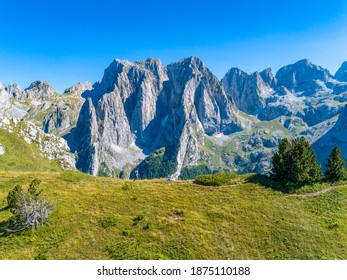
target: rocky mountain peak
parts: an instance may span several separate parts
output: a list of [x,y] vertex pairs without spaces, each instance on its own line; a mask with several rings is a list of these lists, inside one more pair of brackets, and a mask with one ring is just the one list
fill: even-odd
[[179,70],[183,75],[187,77],[189,76],[191,77],[197,75],[201,76],[206,75],[211,76],[212,78],[213,75],[200,59],[194,56],[193,56],[186,58],[182,59],[178,62],[168,65],[168,69],[179,69]]
[[329,82],[333,77],[328,70],[323,68],[319,66],[314,65],[311,61],[307,59],[303,59],[293,64],[285,66],[279,69],[276,75],[279,85],[282,85],[291,90],[295,92],[300,92],[304,95],[310,95],[315,92],[320,90],[321,84],[322,82],[325,83]]
[[335,79],[337,79],[339,81],[343,82],[347,82],[347,61],[346,61],[344,62],[343,62],[341,66],[337,71],[335,75]]
[[271,68],[267,68],[260,72],[259,73],[265,83],[272,87],[273,87],[277,84],[277,80],[274,76]]
[[192,56],[190,57],[184,58],[179,61],[180,62],[173,63],[170,65],[176,65],[174,66],[179,67],[185,70],[192,69],[196,71],[197,70],[202,72],[206,70],[206,67],[202,61],[202,60],[194,56]]
[[[256,72],[249,74],[237,68],[231,68],[227,73],[222,80],[222,83],[227,94],[234,100],[236,105],[240,110],[245,112],[249,114],[256,115],[265,107],[265,102],[262,95],[266,95],[269,90],[270,85],[275,83],[275,80],[272,74],[271,69],[267,70],[267,69],[262,72]],[[264,81],[263,77],[265,78],[266,82]]]
[[52,96],[52,95],[56,94],[55,90],[54,89],[48,82],[42,81],[36,81],[32,83],[31,84],[28,88],[24,90],[24,94],[25,94],[27,98],[31,98],[36,100],[41,98],[48,97]]
[[18,84],[14,83],[16,84],[8,85],[6,88],[7,92],[11,95],[15,97],[15,98],[20,96],[21,92],[22,92]]
[[166,74],[165,68],[159,59],[149,59],[140,61],[132,62],[125,60],[116,59],[108,66],[104,72],[103,78],[100,84],[101,91],[106,92],[111,92],[115,90],[115,87],[122,83],[121,81],[132,79],[134,79],[137,81],[151,76],[152,78],[157,79],[160,83],[167,79]]
[[88,82],[82,83],[80,83],[80,82],[65,90],[64,93],[65,94],[73,94],[80,95],[87,90],[91,90],[93,87],[91,83],[87,81]]

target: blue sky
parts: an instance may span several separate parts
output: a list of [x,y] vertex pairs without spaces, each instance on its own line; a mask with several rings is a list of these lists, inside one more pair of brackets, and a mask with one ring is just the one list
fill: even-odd
[[23,90],[34,80],[47,80],[59,92],[80,81],[96,82],[102,78],[103,70],[116,58],[132,60],[141,60],[150,57],[161,59],[165,65],[193,55],[201,58],[210,69],[220,78],[232,67],[238,67],[248,72],[259,71],[270,66],[275,72],[282,66],[293,63],[303,58],[309,58],[312,62],[330,70],[334,74],[343,61],[347,61],[347,0],[269,1],[228,0],[173,1],[145,0],[140,1],[128,0],[68,1],[64,0],[54,1],[19,1],[0,1],[0,82],[8,84],[17,82]]

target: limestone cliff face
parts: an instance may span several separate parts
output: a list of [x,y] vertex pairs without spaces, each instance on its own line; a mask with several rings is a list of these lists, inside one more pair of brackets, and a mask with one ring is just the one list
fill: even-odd
[[242,123],[235,113],[236,109],[232,100],[227,97],[221,84],[218,80],[205,66],[202,61],[195,57],[191,57],[172,64],[168,65],[168,73],[169,81],[165,86],[168,108],[167,116],[166,141],[172,145],[177,147],[177,169],[174,177],[178,175],[183,165],[195,165],[200,158],[200,147],[203,143],[204,139],[204,134],[211,135],[219,133],[231,134],[242,129]]
[[77,123],[76,127],[68,134],[65,137],[70,147],[71,151],[77,155],[76,168],[82,171],[93,175],[97,175],[99,164],[98,149],[99,145],[98,136],[98,127],[95,109],[92,102],[90,98],[88,98],[83,105],[80,112]]
[[[145,61],[133,62],[118,60],[114,60],[111,64],[105,71],[104,76],[101,82],[94,84],[94,88],[82,94],[82,97],[87,99],[82,107],[79,120],[73,134],[80,135],[85,135],[80,139],[81,145],[73,144],[78,154],[84,154],[81,158],[85,158],[85,154],[89,152],[94,159],[87,168],[93,174],[97,173],[99,163],[100,164],[106,165],[108,170],[120,169],[129,163],[133,164],[144,158],[143,149],[153,150],[157,147],[155,135],[158,133],[158,127],[160,128],[161,119],[157,113],[157,107],[158,97],[163,87],[163,82],[167,79],[166,70],[158,60],[150,59]],[[80,132],[81,127],[86,127],[91,120],[97,124],[95,129],[91,129]],[[91,116],[95,117],[83,117],[82,116]],[[95,114],[91,112],[95,109]],[[90,139],[96,139],[91,142]],[[68,138],[69,143],[72,141]],[[86,161],[82,160],[81,164]]]
[[264,109],[266,105],[265,99],[272,91],[270,84],[273,84],[274,79],[270,72],[263,72],[263,75],[267,82],[264,81],[260,73],[256,72],[252,74],[248,74],[237,68],[231,68],[227,73],[222,80],[223,85],[226,91],[235,101],[235,103],[238,108],[246,113],[253,115],[257,115],[261,114]]
[[38,81],[34,82],[28,87],[28,88],[24,90],[23,95],[27,98],[34,100],[41,100],[49,98],[56,94],[56,93],[53,87],[46,82]]
[[[94,84],[93,89],[82,94],[82,97],[88,99],[82,107],[79,120],[76,127],[70,135],[85,135],[80,140],[83,144],[78,144],[74,139],[79,139],[71,136],[66,138],[72,146],[81,159],[81,164],[86,161],[85,152],[99,159],[95,163],[106,165],[109,170],[122,168],[128,163],[136,164],[143,159],[145,153],[150,153],[161,147],[170,147],[176,155],[177,165],[176,177],[183,165],[197,164],[200,154],[199,146],[204,142],[204,134],[212,135],[218,133],[230,134],[242,129],[243,122],[235,112],[237,110],[231,98],[226,95],[222,85],[218,80],[205,66],[200,59],[192,57],[164,67],[159,60],[149,59],[144,61],[134,62],[115,60],[105,71],[102,82]],[[80,116],[91,116],[91,105],[94,109],[97,129],[82,130],[92,118]],[[87,167],[88,172],[98,169],[96,165]],[[96,152],[94,142],[99,144]]]
[[346,61],[344,62],[343,62],[341,66],[337,71],[335,75],[335,79],[341,82],[347,82],[347,61]]
[[47,133],[52,133],[60,136],[65,134],[70,131],[70,129],[76,125],[78,115],[84,100],[81,96],[81,93],[91,88],[91,83],[78,84],[68,89],[65,94],[61,95],[55,92],[55,89],[46,82],[37,81],[32,83],[28,88],[23,91],[16,84],[7,86],[0,84],[0,116],[30,121],[34,123]]

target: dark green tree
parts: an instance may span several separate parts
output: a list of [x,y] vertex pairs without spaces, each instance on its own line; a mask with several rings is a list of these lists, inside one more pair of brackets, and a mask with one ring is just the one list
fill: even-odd
[[312,147],[304,137],[300,137],[300,141],[293,140],[292,145],[292,159],[293,163],[291,169],[291,182],[298,184],[310,184],[319,181],[322,177],[320,169],[321,165],[316,162],[316,157]]
[[319,181],[322,177],[320,169],[320,165],[316,161],[316,157],[312,147],[304,137],[301,137],[300,140],[294,140],[290,143],[288,139],[283,139],[279,146],[279,150],[273,157],[273,166],[271,172],[271,176],[281,182],[287,184],[295,184],[297,188],[304,184],[310,184]]
[[290,164],[291,159],[290,155],[291,151],[291,144],[287,138],[284,138],[279,145],[277,154],[275,153],[272,159],[272,164],[273,164],[271,172],[271,177],[272,177],[279,180],[280,181],[288,181],[290,177],[290,173],[291,167],[290,169],[291,162]]
[[336,146],[332,151],[329,156],[328,161],[326,165],[326,170],[324,174],[325,180],[329,182],[336,182],[343,179],[345,177],[346,171],[345,169],[346,163],[341,153],[340,149]]

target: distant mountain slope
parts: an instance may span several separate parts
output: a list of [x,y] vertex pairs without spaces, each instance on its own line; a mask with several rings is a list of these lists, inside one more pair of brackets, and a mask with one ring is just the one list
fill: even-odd
[[313,146],[315,151],[317,155],[317,159],[324,164],[325,164],[329,155],[334,147],[337,146],[340,148],[341,152],[345,159],[347,159],[347,130],[346,132],[347,124],[347,107],[346,105],[339,116],[338,120],[334,126],[323,136],[315,142]]
[[[301,118],[310,126],[315,125],[339,114],[346,103],[347,99],[347,83],[335,79],[328,71],[319,66],[314,65],[311,61],[306,59],[298,61],[294,64],[283,67],[277,71],[275,78],[270,69],[259,72],[248,74],[237,68],[233,68],[223,77],[222,81],[227,93],[234,99],[238,108],[245,113],[257,116],[261,120],[269,120],[274,119],[280,116],[297,116]],[[345,66],[344,66],[337,72],[341,75]]]
[[0,116],[31,121],[48,133],[53,133],[60,136],[66,134],[76,123],[79,112],[84,100],[81,96],[82,92],[92,87],[90,83],[78,84],[66,90],[65,94],[58,94],[47,82],[35,81],[28,88],[23,91],[21,91],[17,84],[6,86],[0,83]]

